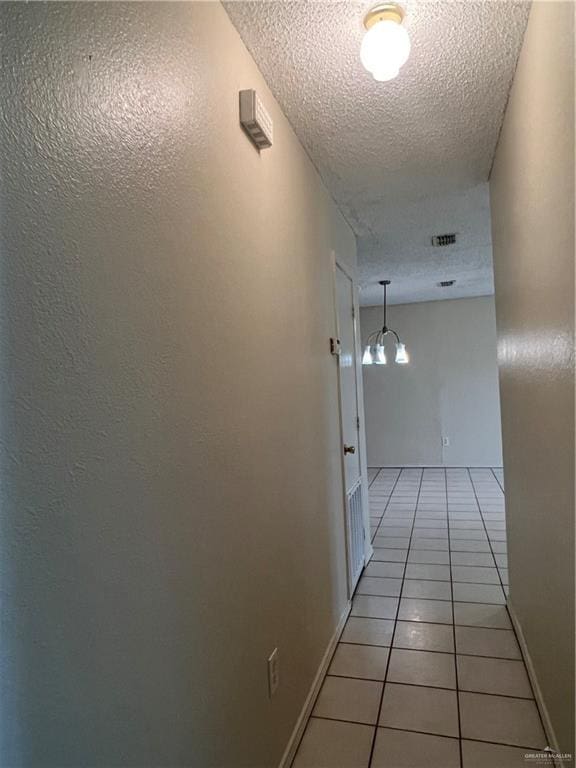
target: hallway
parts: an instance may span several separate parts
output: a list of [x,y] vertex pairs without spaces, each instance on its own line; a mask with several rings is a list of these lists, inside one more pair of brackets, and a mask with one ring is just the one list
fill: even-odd
[[356,589],[352,609],[293,763],[293,768],[458,768],[512,768],[526,765],[525,753],[546,747],[544,732],[522,657],[505,604],[508,580],[503,481],[501,469],[403,469],[370,470],[370,506],[374,553]]
[[537,0],[260,1],[242,0],[0,2],[0,240],[2,297],[0,312],[0,579],[3,621],[0,626],[0,768],[515,768],[575,762],[575,339],[574,3]]

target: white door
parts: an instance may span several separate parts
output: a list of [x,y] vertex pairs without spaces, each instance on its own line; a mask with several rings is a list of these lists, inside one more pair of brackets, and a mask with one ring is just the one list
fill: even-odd
[[338,265],[335,270],[338,337],[340,342],[339,373],[340,408],[342,452],[345,493],[347,548],[349,585],[351,593],[355,587],[364,565],[364,527],[362,507],[362,480],[360,456],[360,428],[358,404],[357,373],[357,363],[354,309],[354,286],[352,280]]

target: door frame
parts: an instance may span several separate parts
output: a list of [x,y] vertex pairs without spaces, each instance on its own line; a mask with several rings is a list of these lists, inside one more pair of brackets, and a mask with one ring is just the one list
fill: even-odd
[[[365,425],[363,386],[361,359],[361,342],[359,316],[359,292],[356,277],[348,265],[340,260],[333,250],[332,255],[332,270],[334,321],[336,337],[340,338],[338,308],[337,271],[338,269],[351,281],[354,313],[353,318],[354,354],[354,364],[356,384],[356,409],[360,424],[358,431],[358,444],[364,532],[364,562],[366,566],[373,553],[370,524]],[[341,387],[340,380],[339,359],[337,359],[336,371],[338,394],[338,416],[340,443],[340,457],[342,484],[342,495],[344,515],[343,519],[345,531],[347,572],[349,573],[348,560],[348,529],[346,515],[347,494],[346,481],[345,458],[342,447],[344,443]],[[350,582],[348,578],[348,597],[352,598]]]

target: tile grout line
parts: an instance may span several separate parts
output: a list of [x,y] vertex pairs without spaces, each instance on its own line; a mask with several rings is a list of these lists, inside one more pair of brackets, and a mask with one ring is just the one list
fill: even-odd
[[[301,735],[292,760],[291,767],[292,768],[305,735],[310,719],[314,716],[313,713],[329,673],[330,667],[335,655],[343,633],[348,622],[352,614],[350,613],[335,645],[334,650],[327,665],[325,673],[313,703],[305,726]],[[384,515],[402,472],[400,469],[395,480],[389,497],[382,516]],[[352,607],[354,598],[356,596],[359,582],[363,575],[366,565],[365,565],[350,601]],[[371,536],[371,541],[375,537]],[[387,662],[389,662],[389,656]],[[376,734],[377,725],[375,731]],[[383,469],[381,468],[379,472]]]
[[[525,671],[527,671],[527,665],[522,652],[522,648],[519,641],[514,624],[511,620],[507,604],[508,596],[505,591],[499,570],[498,571],[502,586],[505,598],[505,606],[512,628],[516,642],[520,651],[521,658]],[[546,738],[546,729],[544,723],[544,719],[541,712],[536,698],[534,689],[530,675],[527,675],[529,685],[538,715],[542,730]],[[492,543],[489,538],[489,545],[495,562],[496,562],[495,555],[492,549]],[[474,486],[470,470],[468,469],[472,484]],[[482,512],[480,508],[480,514],[484,523],[484,520]],[[506,550],[508,543],[506,537]],[[505,498],[505,493],[503,489],[504,500]],[[500,484],[497,478],[496,479],[499,486]],[[474,488],[475,496],[476,494],[476,489]]]
[[[378,534],[377,532],[386,513],[394,492],[398,483],[400,477],[402,473],[402,470],[399,470],[398,474],[395,479],[393,483],[391,491],[388,497],[381,516],[379,517],[379,521],[376,529],[373,534],[371,532],[370,543],[372,545],[375,538]],[[369,518],[370,516],[370,498],[368,499],[369,505]],[[379,469],[378,476],[382,472],[382,468]]]
[[372,480],[368,484],[368,490],[370,489],[382,471],[382,468],[378,468],[378,470]]
[[[498,632],[509,632],[513,631],[507,627],[497,627],[474,624],[468,624],[458,623],[456,626],[467,628],[489,629]],[[444,622],[428,620],[424,622],[413,620],[400,619],[399,622],[430,624],[436,626],[449,626],[451,625]],[[461,601],[455,601],[460,605],[490,605],[499,608],[506,608],[505,604],[468,603]],[[378,620],[384,620],[384,617],[356,615],[355,613],[352,618],[358,618]],[[363,643],[349,643],[347,644],[359,645],[363,645]],[[500,658],[498,657],[488,656],[487,658]],[[461,655],[475,655],[473,654],[458,654]],[[416,650],[427,650],[425,649],[413,649]],[[386,620],[394,620],[389,618]],[[368,643],[365,645],[373,645]],[[432,652],[439,652],[437,651],[429,651]]]
[[[489,471],[493,468],[489,465],[476,466],[452,465],[441,466],[425,465],[409,466],[411,465],[387,465],[382,467],[369,467],[372,469],[378,469],[382,470],[387,469],[410,470],[416,471],[421,470],[436,470],[440,472],[447,469],[458,470],[475,469]],[[500,467],[495,467],[498,469],[503,469]]]
[[[507,596],[503,586],[505,586],[500,572],[500,567],[496,559],[496,555],[501,553],[495,553],[492,546],[492,542],[488,533],[488,528],[484,516],[484,512],[478,498],[470,470],[468,470],[469,472],[474,490],[479,506],[481,518],[489,543],[492,555],[498,571],[498,575],[500,579],[505,596]],[[498,486],[501,490],[501,493],[504,498],[504,532],[506,535],[506,570],[508,569],[507,552],[507,543],[508,545],[507,536],[506,522],[505,501],[505,494],[504,490],[492,468],[489,469],[494,478]]]
[[[463,764],[462,731],[461,726],[460,697],[460,693],[458,675],[457,650],[456,639],[456,628],[454,610],[454,597],[452,567],[452,557],[450,533],[450,517],[447,510],[448,540],[448,544],[450,576],[451,601],[452,617],[453,621],[452,625],[454,650],[454,661],[456,696],[457,709],[458,731],[459,759],[461,768]],[[447,504],[448,511],[448,483],[447,470],[444,468],[444,475]]]
[[491,467],[490,470],[494,477],[497,483],[505,497],[505,490],[503,485],[494,471],[494,468]]
[[[479,696],[488,696],[518,701],[535,702],[534,691],[529,679],[531,696],[522,696],[499,693],[461,689],[458,673],[458,657],[494,659],[522,664],[525,669],[525,662],[520,648],[520,658],[515,658],[499,656],[457,652],[456,637],[457,628],[454,611],[456,604],[468,605],[485,604],[485,600],[479,601],[454,600],[454,584],[459,583],[493,587],[499,585],[504,598],[504,604],[494,603],[492,605],[504,607],[508,613],[503,578],[496,560],[493,543],[490,538],[479,495],[489,503],[492,490],[502,489],[497,499],[505,493],[492,468],[482,468],[478,476],[474,476],[470,467],[457,468],[455,477],[449,480],[447,468],[437,468],[427,477],[426,473],[430,468],[411,468],[399,468],[374,534],[386,537],[384,522],[394,518],[394,514],[409,513],[409,509],[403,510],[391,509],[398,500],[398,493],[401,499],[416,498],[411,507],[411,525],[402,523],[408,523],[408,519],[398,518],[393,527],[410,529],[409,536],[397,536],[397,540],[404,539],[408,542],[400,548],[379,547],[380,551],[389,550],[390,554],[405,552],[404,562],[370,559],[374,563],[392,563],[396,565],[403,565],[401,578],[392,576],[374,576],[370,578],[383,580],[387,578],[400,583],[399,593],[395,595],[364,595],[356,590],[353,597],[380,598],[387,600],[396,599],[397,603],[395,609],[385,613],[393,614],[392,627],[383,679],[364,677],[358,677],[353,674],[334,674],[333,677],[354,680],[363,680],[371,683],[381,683],[382,687],[375,723],[350,720],[344,718],[309,714],[308,721],[315,719],[348,723],[373,727],[368,764],[368,768],[373,764],[378,735],[382,728],[394,731],[454,739],[458,738],[460,767],[463,767],[463,741],[460,696],[461,692]],[[452,633],[454,646],[453,652],[414,648],[396,648],[394,644],[399,625],[404,621],[410,621],[410,617],[404,620],[399,619],[401,605],[404,595],[404,587],[411,581],[417,581],[437,583],[448,583],[441,579],[409,579],[407,573],[410,557],[417,535],[419,526],[418,511],[420,501],[423,497],[430,498],[435,495],[435,486],[442,484],[443,475],[446,500],[444,513],[447,529],[437,529],[448,537],[448,549],[444,550],[423,550],[420,556],[427,558],[438,556],[439,552],[447,553],[449,573]],[[391,657],[394,650],[413,651],[413,652],[426,651],[437,654],[452,655],[454,660],[455,689],[442,686],[424,685],[417,683],[400,683],[407,686],[435,690],[455,691],[456,695],[458,726],[458,736],[450,736],[429,731],[422,731],[409,727],[413,721],[408,719],[408,727],[388,726],[380,723],[383,707],[385,693],[388,685],[392,686],[393,682],[387,678],[390,673]],[[453,485],[453,492],[464,497],[460,504],[464,506],[467,501],[466,496],[470,496],[470,506],[475,505],[482,527],[478,529],[457,529],[460,530],[482,530],[488,542],[489,551],[495,566],[475,566],[470,564],[466,567],[489,568],[496,567],[499,584],[488,584],[484,582],[455,582],[453,575],[453,553],[472,554],[474,550],[453,550],[451,535],[457,528],[450,525],[450,514],[448,501],[450,481]],[[543,747],[528,747],[521,745],[475,737],[471,737],[469,741],[539,752]],[[339,639],[336,647],[341,643],[354,646],[387,647],[376,643],[346,643]],[[440,598],[417,597],[412,600],[436,602],[449,602]],[[354,617],[365,620],[380,620],[386,617],[358,615]],[[436,561],[431,563],[416,563],[416,566],[447,565]],[[499,627],[486,627],[491,630],[510,631],[510,629]],[[440,626],[450,626],[442,622],[424,622]],[[536,705],[540,721],[544,732],[541,713]],[[457,626],[468,626],[476,628],[477,624],[461,624]],[[381,467],[373,480],[381,476]],[[322,683],[322,688],[329,673],[327,672]],[[517,641],[517,636],[512,624],[513,634]],[[492,485],[495,480],[498,488]],[[425,517],[419,522],[426,522]],[[427,537],[434,540],[434,535]],[[499,534],[496,528],[493,533]],[[439,521],[443,518],[433,518]],[[458,546],[457,539],[454,546]],[[362,576],[366,575],[365,569]]]
[[[470,658],[475,658],[490,659],[502,661],[518,661],[523,663],[521,658],[508,656],[496,656],[485,654],[461,653],[456,653],[449,651],[441,651],[436,649],[422,648],[415,648],[411,646],[394,646],[395,649],[412,652],[417,654],[426,653],[444,655],[455,655]],[[342,644],[359,646],[364,647],[393,647],[377,644],[379,643],[353,643],[346,641],[342,641]],[[341,674],[333,676],[346,677],[356,677],[353,675],[347,675]],[[493,631],[511,632],[513,630],[503,629]],[[356,616],[352,618],[370,619],[373,617],[362,617]],[[437,624],[434,626],[443,626],[448,627],[448,624]],[[488,627],[486,628],[480,627],[480,629],[493,629]],[[380,619],[373,619],[376,621],[383,621]],[[468,627],[473,629],[479,627]],[[483,693],[483,691],[478,691],[478,693]],[[428,624],[433,622],[424,622]],[[492,694],[496,696],[501,694]],[[401,619],[399,623],[403,623]],[[360,677],[356,679],[364,679]],[[459,627],[463,625],[456,625]]]
[[[406,552],[406,558],[404,562],[403,576],[395,616],[390,643],[389,653],[388,655],[380,699],[368,762],[368,768],[372,765],[381,714],[388,675],[393,648],[394,639],[401,605],[403,587],[414,526],[418,502],[420,495],[424,470],[422,469],[420,474],[420,478],[412,522],[411,531]],[[396,490],[398,482],[404,470],[401,470],[394,488]],[[390,499],[394,496],[392,492]]]
[[[516,696],[511,694],[493,693],[471,689],[462,689],[462,692],[482,696],[509,699],[526,702],[535,701],[534,697],[526,696]],[[403,682],[401,683],[390,681],[390,685],[395,685],[416,688],[425,688],[429,690],[440,691],[456,692],[456,688],[450,688],[443,686],[435,686],[427,684]],[[354,677],[353,675],[335,674],[331,674],[330,677],[360,681],[383,683],[382,679],[363,677]],[[366,647],[373,647],[382,648],[386,646],[363,646]],[[406,728],[402,730],[411,731],[415,729]],[[327,716],[313,715],[315,717],[323,717],[327,718]],[[383,727],[393,727],[391,726],[380,726]]]
[[[431,602],[451,602],[451,599],[423,597],[415,597],[405,596],[406,599],[430,601]],[[485,599],[480,600],[458,600],[452,602],[459,602],[496,605],[505,605],[505,602],[495,603]],[[501,584],[489,584],[481,582],[468,582],[456,581],[455,584],[465,584],[486,587],[497,587]],[[386,597],[393,598],[399,596],[390,594],[376,594],[357,592],[358,596],[369,597]],[[370,578],[384,580],[389,579],[399,581],[402,579],[393,577],[371,576],[369,575],[364,578]],[[431,581],[436,584],[441,583],[448,584],[448,581],[429,580],[419,579],[406,579],[406,581]]]
[[[489,537],[481,507],[471,473],[469,467],[467,470],[478,508],[490,550],[497,572],[499,580],[499,584],[503,593],[505,600],[507,596],[500,571],[497,564],[490,537]],[[506,540],[506,550],[507,548],[507,538]]]
[[[448,583],[451,579],[446,579],[418,577],[407,577],[406,581],[431,581],[437,583]],[[469,583],[491,586],[498,586],[499,583],[491,582],[456,580],[456,583]],[[400,577],[371,575],[369,573],[369,578],[382,579],[393,579],[400,580]],[[460,566],[456,565],[456,567],[474,567],[497,570],[494,566]],[[411,563],[411,565],[436,565],[434,564],[421,564]],[[421,599],[434,599],[441,600],[444,598],[418,598]],[[385,561],[374,561],[377,562],[387,562]],[[390,565],[395,563],[386,563]],[[381,595],[385,597],[389,595]]]
[[377,469],[378,471],[370,483],[369,481],[369,489],[373,484],[377,479],[378,479],[380,475],[386,468],[380,467],[379,468],[375,467],[371,469]]
[[[385,516],[401,475],[402,471],[400,470],[394,481],[392,488],[387,500],[375,531],[370,540],[371,545],[378,534],[378,530],[384,517]],[[370,505],[370,498],[369,500],[369,507]]]
[[[510,747],[527,751],[540,752],[540,748],[503,742],[498,742],[474,738],[470,738],[466,741],[472,741],[476,743],[489,744],[502,747]],[[395,726],[381,726],[389,730],[399,731],[405,733],[413,733],[432,736],[443,739],[450,739],[456,741],[458,737],[442,735],[427,731],[414,730],[406,729]],[[309,719],[327,720],[333,722],[338,722],[371,727],[370,723],[348,720],[340,718],[314,715]],[[442,690],[453,690],[451,689],[439,689]]]
[[[382,683],[382,690],[376,722],[374,725],[374,730],[367,768],[369,768],[375,744],[378,727],[378,722],[380,715],[380,709],[382,704],[385,681],[390,661],[391,649],[390,645],[384,676]],[[397,486],[402,475],[403,470],[399,469],[398,473],[395,479],[389,496],[380,519],[380,523],[384,517]],[[396,608],[391,640],[392,643],[400,602],[400,598],[398,596],[398,603]],[[328,665],[327,671],[318,694],[317,701],[325,681],[329,674],[330,665]],[[352,603],[357,594],[358,584],[352,597]],[[341,640],[339,637],[339,641],[336,645],[333,657]],[[361,575],[363,578],[366,567],[366,565]],[[371,537],[371,543],[374,538],[376,534]],[[406,560],[404,563],[404,573],[406,565]],[[312,708],[311,717],[314,710]]]

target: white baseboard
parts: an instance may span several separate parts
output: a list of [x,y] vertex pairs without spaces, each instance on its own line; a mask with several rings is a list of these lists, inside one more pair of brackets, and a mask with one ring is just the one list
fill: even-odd
[[351,610],[351,601],[348,601],[327,647],[315,676],[311,687],[280,762],[279,768],[289,768],[293,760],[320,688],[330,663],[337,644]]
[[507,603],[508,609],[512,623],[516,633],[532,687],[539,711],[542,718],[544,729],[548,744],[554,751],[559,752],[560,750],[559,746],[540,687],[523,631],[509,597]]

